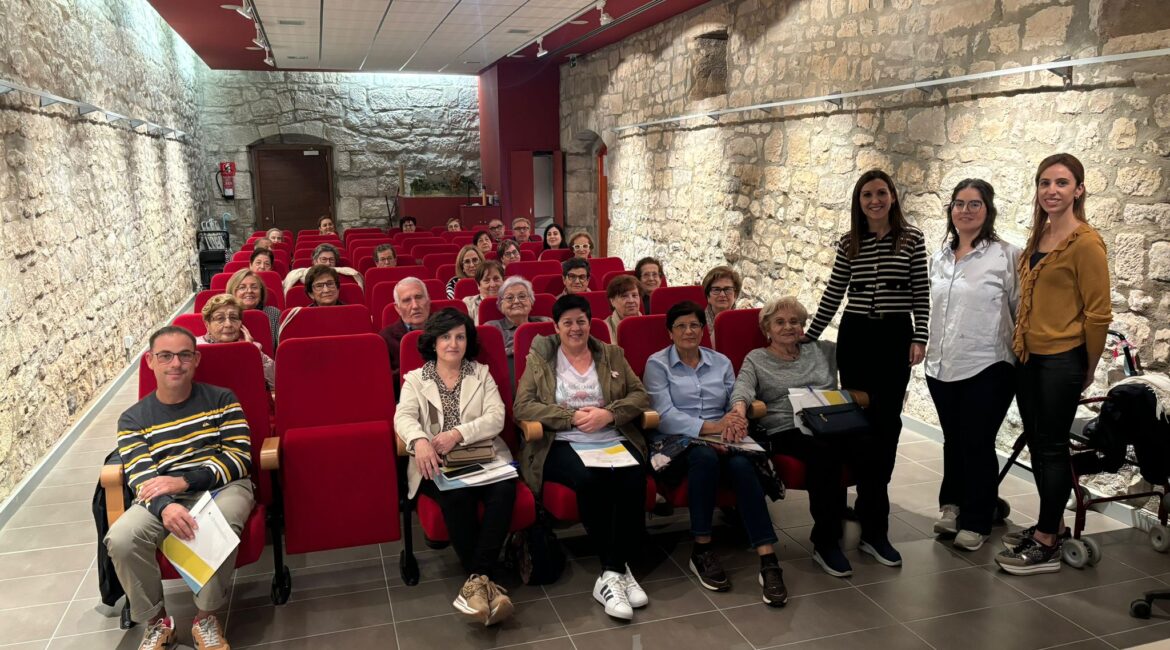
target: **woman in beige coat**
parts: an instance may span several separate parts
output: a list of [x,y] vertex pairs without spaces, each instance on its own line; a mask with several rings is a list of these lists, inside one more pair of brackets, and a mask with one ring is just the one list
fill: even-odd
[[[430,316],[418,341],[418,350],[427,363],[406,375],[395,415],[395,430],[414,459],[408,465],[409,498],[421,492],[439,504],[453,545],[469,577],[453,604],[458,611],[487,626],[505,620],[514,609],[505,591],[494,582],[500,552],[510,525],[516,489],[515,479],[442,491],[433,480],[441,473],[442,459],[456,447],[492,440],[496,460],[512,461],[507,445],[498,437],[505,423],[505,407],[487,366],[473,361],[478,352],[476,329],[467,316],[450,307]],[[481,521],[477,513],[482,503],[484,513]]]

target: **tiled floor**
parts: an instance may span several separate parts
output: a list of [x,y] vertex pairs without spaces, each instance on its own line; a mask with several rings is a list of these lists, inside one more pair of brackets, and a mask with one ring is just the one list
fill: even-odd
[[[811,561],[807,538],[811,524],[805,493],[794,492],[771,508],[781,539],[779,550],[791,599],[784,609],[770,609],[760,602],[753,555],[730,527],[717,530],[722,560],[735,585],[729,593],[707,593],[684,570],[690,547],[683,516],[652,519],[646,557],[635,568],[652,601],[627,624],[608,619],[589,593],[598,568],[578,527],[560,533],[571,560],[561,581],[545,588],[509,584],[517,608],[514,618],[491,630],[470,625],[452,613],[451,604],[462,578],[451,549],[419,552],[423,581],[415,587],[404,586],[398,574],[399,543],[290,557],[294,585],[291,602],[279,608],[268,604],[271,557],[237,571],[230,610],[224,615],[232,648],[263,646],[275,649],[443,649],[511,647],[547,650],[607,648],[684,649],[693,648],[992,648],[1006,650],[1060,646],[1078,650],[1131,646],[1170,639],[1170,609],[1158,608],[1147,622],[1127,616],[1127,604],[1142,591],[1170,586],[1170,556],[1154,553],[1144,535],[1093,512],[1089,530],[1104,548],[1104,559],[1094,568],[1019,579],[994,570],[994,543],[973,554],[958,552],[930,535],[941,466],[939,444],[906,431],[892,487],[891,536],[906,559],[903,569],[888,569],[850,550],[855,575],[848,581],[827,576]],[[135,648],[142,630],[120,631],[116,620],[96,613],[95,537],[89,506],[99,463],[111,446],[118,414],[135,399],[136,381],[132,378],[0,534],[0,650]],[[1030,524],[1038,509],[1031,482],[1009,477],[1000,493],[1013,503],[1012,528]],[[184,625],[194,611],[182,583],[169,585],[168,608]]]

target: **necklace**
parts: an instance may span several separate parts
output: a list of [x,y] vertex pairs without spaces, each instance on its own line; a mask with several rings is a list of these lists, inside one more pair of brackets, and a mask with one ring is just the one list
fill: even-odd
[[770,346],[769,351],[782,360],[789,361],[794,361],[800,358],[800,354],[799,346],[794,354],[790,354],[784,353],[777,349]]

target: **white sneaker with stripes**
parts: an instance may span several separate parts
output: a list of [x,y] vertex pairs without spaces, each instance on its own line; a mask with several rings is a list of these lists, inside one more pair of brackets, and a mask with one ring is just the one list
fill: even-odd
[[605,571],[596,581],[593,590],[593,597],[600,603],[604,605],[606,614],[612,617],[625,620],[631,620],[633,616],[633,611],[627,596],[624,575],[613,571]]

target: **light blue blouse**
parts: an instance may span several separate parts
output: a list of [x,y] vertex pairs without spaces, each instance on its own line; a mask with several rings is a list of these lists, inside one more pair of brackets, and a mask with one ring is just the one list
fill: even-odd
[[660,417],[658,433],[662,435],[686,435],[697,438],[704,421],[713,421],[722,418],[728,411],[730,397],[735,380],[732,364],[727,356],[705,347],[700,347],[700,361],[697,367],[692,368],[680,360],[676,347],[672,344],[648,358],[644,374],[644,384],[650,396],[652,408],[658,412]]

